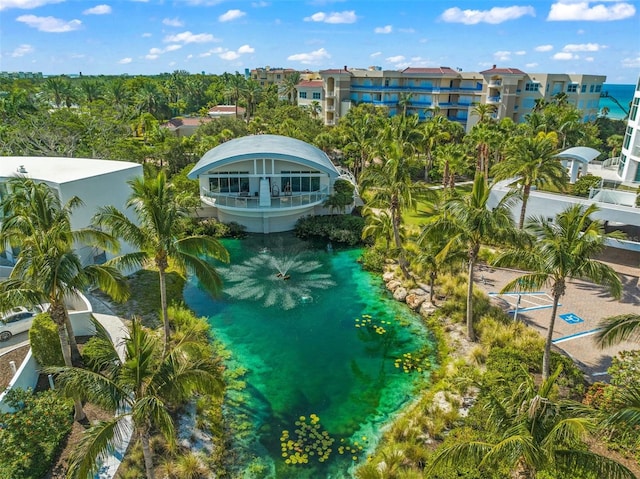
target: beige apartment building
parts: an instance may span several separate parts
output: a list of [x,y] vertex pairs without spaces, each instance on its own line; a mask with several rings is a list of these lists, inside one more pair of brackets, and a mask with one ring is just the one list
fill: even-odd
[[480,72],[464,72],[447,67],[427,68],[407,68],[403,70],[383,70],[378,67],[370,67],[365,69],[349,68],[323,70],[319,72],[323,83],[322,100],[322,117],[326,125],[334,125],[354,105],[366,103],[387,107],[391,116],[399,114],[417,114],[422,120],[437,112],[451,120],[461,123],[468,132],[479,119],[471,112],[476,104],[491,104],[496,106],[495,119],[511,118],[514,122],[522,122],[525,116],[533,111],[538,101],[549,101],[560,92],[566,94],[566,100],[583,111],[583,121],[594,120],[599,112],[600,93],[607,76],[600,75],[529,73],[513,68],[498,68],[494,65],[491,69]]

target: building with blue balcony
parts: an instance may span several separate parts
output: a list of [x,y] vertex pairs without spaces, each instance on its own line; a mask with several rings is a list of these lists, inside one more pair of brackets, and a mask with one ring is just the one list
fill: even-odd
[[335,125],[348,111],[351,106],[364,103],[387,107],[390,117],[399,114],[418,115],[422,121],[436,113],[459,123],[468,131],[476,124],[479,118],[471,113],[475,105],[488,104],[496,106],[494,116],[497,120],[509,118],[518,123],[531,113],[540,101],[549,101],[559,93],[565,94],[566,101],[574,105],[583,112],[583,121],[595,120],[599,111],[599,100],[601,89],[606,77],[599,75],[565,74],[530,74],[514,68],[499,68],[494,65],[491,69],[479,72],[465,72],[447,67],[427,68],[406,68],[402,70],[385,70],[375,67],[366,69],[348,68],[319,71],[323,83],[322,114],[325,125]]
[[235,139],[220,145],[208,151],[191,170],[188,177],[199,181],[204,214],[225,223],[236,222],[245,226],[248,232],[269,233],[292,230],[297,220],[303,216],[328,214],[329,210],[322,205],[332,192],[335,180],[341,177],[341,173],[322,150],[300,140],[277,135],[254,135]]

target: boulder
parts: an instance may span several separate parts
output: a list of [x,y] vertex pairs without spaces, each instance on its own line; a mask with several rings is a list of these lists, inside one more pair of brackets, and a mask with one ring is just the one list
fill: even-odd
[[[394,291],[402,286],[402,284],[400,281],[396,280],[392,280],[388,282],[387,282],[386,286],[388,290],[392,291],[390,292],[396,292]],[[406,291],[405,289],[405,293],[406,295]]]
[[428,317],[432,315],[436,310],[436,308],[434,304],[429,301],[426,300],[420,305],[419,312],[423,317]]
[[403,287],[400,286],[394,290],[393,295],[394,299],[398,301],[405,301],[405,300],[407,296],[407,290]]
[[388,271],[384,273],[382,277],[384,282],[387,283],[394,279],[395,279],[395,275],[393,272],[389,271]]
[[411,309],[416,310],[424,303],[427,298],[426,295],[418,295],[413,292],[409,292],[406,297],[405,299],[406,303]]

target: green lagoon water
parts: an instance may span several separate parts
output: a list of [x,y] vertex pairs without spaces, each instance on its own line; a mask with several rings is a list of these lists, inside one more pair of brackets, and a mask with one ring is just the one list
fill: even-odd
[[[244,240],[224,242],[231,255],[231,266],[221,269],[225,278],[225,293],[221,299],[215,301],[191,282],[185,290],[185,301],[197,314],[208,317],[214,334],[233,355],[233,367],[246,367],[246,387],[228,413],[252,426],[236,446],[243,449],[243,457],[256,457],[272,471],[267,477],[288,478],[350,477],[348,470],[354,463],[366,460],[366,449],[373,447],[385,422],[411,399],[415,383],[427,375],[431,356],[429,335],[416,315],[386,294],[381,280],[363,271],[357,262],[359,249],[316,248],[289,235],[256,235]],[[282,431],[288,431],[288,441],[297,439],[296,429],[301,430],[300,415],[309,423],[312,413],[318,417],[317,434],[326,431],[325,440],[334,439],[333,444],[325,443],[324,452],[331,448],[327,461],[319,462],[315,442],[307,439],[298,453],[307,455],[308,463],[292,465],[285,462],[296,451],[282,451]],[[411,372],[403,372],[406,365]]]

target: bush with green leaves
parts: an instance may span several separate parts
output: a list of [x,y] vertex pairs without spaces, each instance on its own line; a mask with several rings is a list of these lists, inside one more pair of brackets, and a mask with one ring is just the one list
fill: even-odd
[[375,247],[369,247],[365,248],[359,261],[361,262],[363,268],[367,271],[374,273],[383,273],[386,260],[386,254]]
[[335,216],[309,216],[301,218],[296,222],[295,229],[296,236],[302,239],[308,239],[321,238],[329,240],[333,242],[354,246],[361,243],[362,231],[364,227],[364,219],[360,217],[349,215],[339,215]]
[[64,361],[57,326],[52,320],[49,313],[39,313],[34,319],[29,332],[29,339],[31,346],[33,357],[41,367],[64,366]]
[[13,389],[6,395],[6,403],[17,412],[0,414],[0,478],[29,479],[40,478],[49,470],[61,447],[63,439],[70,433],[73,422],[73,403],[63,397],[55,391],[49,390],[37,394],[19,389]]
[[577,179],[572,188],[573,195],[584,197],[588,197],[590,192],[591,188],[596,188],[600,186],[602,179],[601,177],[589,174],[581,176],[579,179]]

